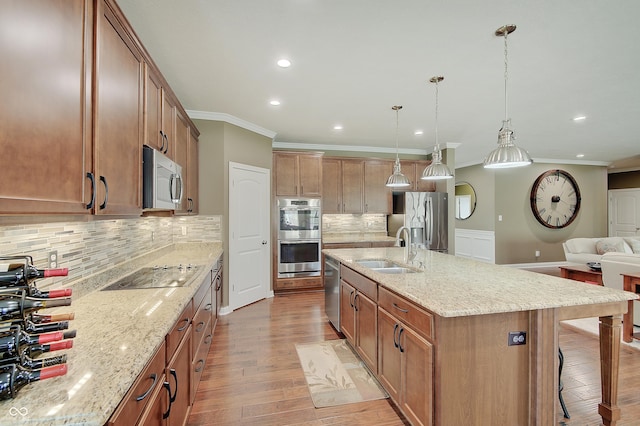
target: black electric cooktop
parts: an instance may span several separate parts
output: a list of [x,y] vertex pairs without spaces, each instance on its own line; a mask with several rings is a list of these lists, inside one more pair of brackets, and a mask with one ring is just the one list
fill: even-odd
[[156,266],[143,268],[125,277],[102,289],[103,290],[140,289],[181,287],[185,286],[195,274],[199,271],[198,266],[192,265],[165,266]]

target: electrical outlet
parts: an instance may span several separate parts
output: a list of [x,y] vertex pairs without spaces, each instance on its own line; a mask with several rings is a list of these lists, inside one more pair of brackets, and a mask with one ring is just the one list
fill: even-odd
[[535,253],[535,257],[540,257],[541,253],[539,250],[536,250]]
[[58,256],[57,251],[50,251],[48,255],[48,268],[57,268],[58,262]]
[[508,342],[508,346],[523,345],[527,344],[526,343],[526,332],[524,331],[516,331],[512,332],[509,332]]

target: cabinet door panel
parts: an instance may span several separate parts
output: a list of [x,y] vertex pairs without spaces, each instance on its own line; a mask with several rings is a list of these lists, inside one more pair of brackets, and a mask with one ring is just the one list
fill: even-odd
[[383,309],[378,309],[378,377],[382,384],[396,404],[400,404],[401,376],[401,354],[396,345],[396,336],[398,325],[397,320]]
[[48,1],[25,0],[2,2],[0,14],[0,59],[0,91],[3,100],[0,104],[0,182],[0,213],[62,213],[89,214],[85,206],[91,198],[91,188],[86,173],[92,170],[91,115],[92,17],[91,2],[82,0]]
[[355,289],[343,281],[341,281],[341,291],[340,314],[340,327],[342,332],[350,343],[355,347],[355,313],[352,304],[355,293]]
[[276,196],[298,196],[298,184],[297,180],[298,172],[298,166],[297,155],[293,154],[287,154],[277,153],[274,155],[275,183],[275,188]]
[[162,85],[159,77],[149,64],[145,64],[145,72],[146,76],[145,83],[145,107],[144,111],[145,121],[145,131],[146,135],[144,139],[146,144],[159,151],[164,149],[164,140],[161,135],[162,113]]
[[403,326],[400,340],[403,351],[402,377],[403,379],[401,405],[403,411],[414,425],[432,425],[433,373],[433,349],[431,344],[410,329]]
[[168,158],[174,159],[176,150],[176,108],[174,102],[163,88],[162,93],[162,129],[165,135],[165,147],[163,152]]
[[[106,4],[101,2],[101,11],[98,22],[96,91],[97,103],[95,113],[96,128],[95,135],[96,179],[97,183],[96,214],[139,214],[141,210],[141,163],[143,130],[142,126],[143,62],[142,56]],[[106,201],[106,208],[99,206]]]
[[183,214],[187,214],[190,207],[188,199],[188,178],[190,171],[188,167],[189,129],[188,124],[182,116],[178,112],[176,116],[175,131],[176,131],[174,139],[175,143],[175,154],[174,161],[182,167],[182,177],[183,189],[181,201],[179,205],[176,209],[176,213]]
[[172,360],[168,365],[166,373],[167,379],[170,385],[172,394],[175,398],[171,405],[171,411],[168,420],[169,426],[173,426],[177,425],[182,426],[186,420],[190,405],[191,381],[191,342],[192,334],[190,326],[185,337],[183,339]]
[[390,189],[385,186],[387,180],[393,171],[393,164],[389,161],[365,161],[364,191],[364,200],[365,204],[364,209],[364,213],[374,213],[391,214],[392,206],[392,194]]
[[368,365],[372,372],[377,373],[377,304],[371,300],[362,293],[358,291],[355,303],[356,309],[356,327],[357,349],[364,362]]
[[342,213],[364,213],[363,197],[364,161],[358,160],[342,160],[342,204],[343,206]]
[[340,213],[342,210],[342,190],[341,186],[342,176],[342,168],[340,160],[330,159],[323,159],[322,164],[322,187],[322,209],[323,213]]
[[307,197],[316,197],[321,196],[322,172],[322,155],[300,155],[298,158],[299,176],[300,182],[300,195]]
[[192,131],[189,138],[187,169],[188,170],[187,183],[187,191],[188,213],[193,214],[198,214],[199,210],[199,166],[198,147],[199,143],[198,138]]

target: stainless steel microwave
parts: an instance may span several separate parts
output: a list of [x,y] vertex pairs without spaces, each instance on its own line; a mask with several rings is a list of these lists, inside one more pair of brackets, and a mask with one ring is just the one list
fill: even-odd
[[143,148],[143,209],[172,210],[178,208],[182,198],[182,186],[181,166],[176,163],[158,151],[146,145]]

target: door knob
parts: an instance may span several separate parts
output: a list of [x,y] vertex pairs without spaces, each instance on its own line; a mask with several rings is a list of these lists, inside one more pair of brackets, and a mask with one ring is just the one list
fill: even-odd
[[266,239],[265,241],[264,239],[262,242],[262,245],[266,245],[267,243]]

